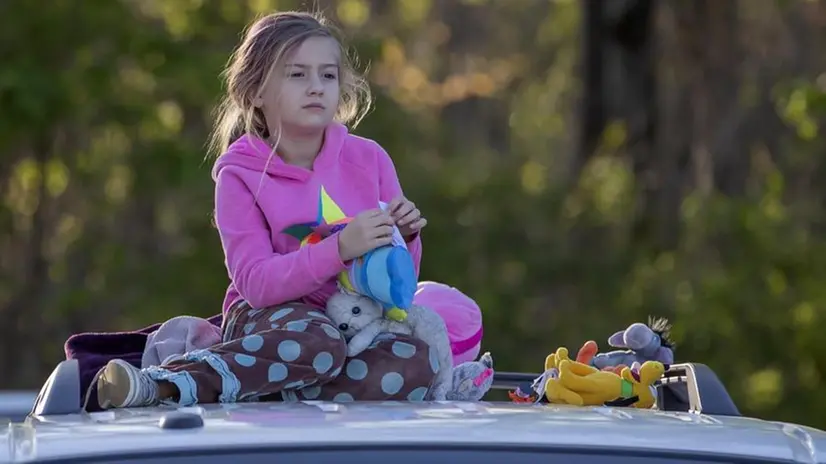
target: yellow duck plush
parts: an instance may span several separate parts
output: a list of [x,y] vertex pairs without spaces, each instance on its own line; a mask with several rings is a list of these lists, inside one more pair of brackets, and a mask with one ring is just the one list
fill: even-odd
[[602,405],[612,401],[636,397],[637,401],[630,405],[637,408],[651,408],[656,402],[657,391],[653,384],[663,375],[665,368],[662,363],[654,361],[644,362],[637,372],[627,367],[623,369],[620,375],[609,371],[601,371],[591,366],[569,359],[567,349],[562,347],[545,359],[545,394],[549,402],[583,406],[584,405]]

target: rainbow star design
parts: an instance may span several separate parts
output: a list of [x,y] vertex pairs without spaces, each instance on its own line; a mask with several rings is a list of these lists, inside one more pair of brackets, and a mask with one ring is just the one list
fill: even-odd
[[282,232],[295,238],[301,242],[301,247],[317,243],[326,237],[338,231],[351,220],[328,194],[323,186],[320,187],[317,216],[316,221],[292,225],[282,230]]

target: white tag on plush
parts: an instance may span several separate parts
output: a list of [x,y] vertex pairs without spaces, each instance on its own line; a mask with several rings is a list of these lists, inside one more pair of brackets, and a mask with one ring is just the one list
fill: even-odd
[[[404,239],[401,235],[400,231],[397,226],[394,225],[394,228],[392,244],[394,246],[406,246]],[[380,201],[379,204],[380,208],[384,211],[388,211],[389,204]]]

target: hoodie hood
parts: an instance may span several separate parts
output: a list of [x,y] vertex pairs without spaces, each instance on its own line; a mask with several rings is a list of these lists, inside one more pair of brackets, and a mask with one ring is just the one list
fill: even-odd
[[[308,180],[312,175],[313,171],[305,168],[285,163],[281,157],[272,153],[272,149],[267,142],[253,135],[245,134],[230,145],[226,153],[222,154],[216,161],[212,170],[212,177],[215,181],[223,169],[228,166],[235,166],[259,172],[265,172],[272,176],[302,181]],[[319,169],[336,163],[343,147],[348,131],[343,124],[333,122],[325,128],[324,139],[320,152],[313,163],[313,170]]]

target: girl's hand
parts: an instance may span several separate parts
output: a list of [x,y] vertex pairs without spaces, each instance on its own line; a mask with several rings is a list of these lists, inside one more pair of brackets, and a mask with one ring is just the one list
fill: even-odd
[[404,238],[407,238],[417,233],[427,225],[427,220],[423,218],[420,211],[416,207],[413,202],[401,196],[399,196],[391,201],[388,208],[390,215]]
[[338,237],[340,258],[345,262],[361,256],[374,249],[392,243],[393,221],[388,213],[379,209],[372,209],[360,213],[339,232]]

